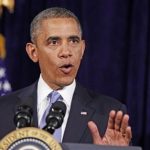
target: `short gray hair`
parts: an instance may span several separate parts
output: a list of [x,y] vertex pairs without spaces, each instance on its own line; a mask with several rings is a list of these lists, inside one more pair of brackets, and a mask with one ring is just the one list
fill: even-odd
[[33,21],[31,23],[30,27],[30,31],[31,41],[34,42],[35,42],[40,26],[42,21],[47,19],[58,18],[72,18],[76,21],[78,26],[82,36],[82,28],[79,20],[75,14],[69,10],[65,9],[66,8],[56,7],[51,7],[53,8],[49,8],[45,10],[44,10],[38,14],[38,15],[34,17]]

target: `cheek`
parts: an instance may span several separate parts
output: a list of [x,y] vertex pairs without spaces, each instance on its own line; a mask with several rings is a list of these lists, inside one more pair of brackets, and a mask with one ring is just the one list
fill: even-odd
[[78,60],[81,60],[83,56],[84,52],[84,48],[81,44],[80,47],[78,47],[77,51],[76,49],[76,54],[78,58]]
[[44,50],[40,52],[39,55],[39,59],[41,62],[45,62],[43,63],[48,65],[49,64],[55,64],[56,60],[56,54],[52,53],[51,54],[49,48],[48,50],[46,49],[42,49]]
[[78,53],[77,52],[74,60],[74,62],[76,70],[77,71],[80,65],[82,59],[82,55]]
[[39,58],[39,63],[41,70],[43,70],[45,72],[50,72],[52,69],[53,71],[56,64],[54,62],[54,58],[52,58],[47,54],[42,54]]
[[80,62],[82,58],[83,54],[81,50],[79,51],[77,51],[75,55],[76,55],[76,61]]

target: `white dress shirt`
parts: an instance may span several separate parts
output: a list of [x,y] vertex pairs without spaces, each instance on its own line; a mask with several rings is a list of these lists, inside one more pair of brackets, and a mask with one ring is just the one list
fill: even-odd
[[[54,90],[52,89],[51,89],[43,79],[41,75],[40,74],[39,82],[38,80],[37,95],[37,105],[38,121],[38,127],[39,125],[41,120],[47,104],[47,100],[46,100],[49,93],[50,93]],[[66,112],[62,126],[62,131],[61,140],[62,142],[63,137],[67,122],[68,119],[71,106],[72,99],[76,85],[76,81],[74,79],[73,83],[67,86],[66,86],[62,89],[61,90],[57,90],[57,92],[59,92],[63,99],[63,101],[66,105],[67,109]]]

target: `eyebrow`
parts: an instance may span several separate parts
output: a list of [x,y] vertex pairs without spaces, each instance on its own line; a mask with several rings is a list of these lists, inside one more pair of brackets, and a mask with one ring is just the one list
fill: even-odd
[[61,38],[57,36],[52,36],[50,37],[46,40],[47,42],[51,40],[60,40]]
[[80,37],[75,35],[71,36],[70,35],[69,39],[75,39],[80,40]]
[[[58,36],[51,36],[49,37],[48,37],[46,41],[49,42],[47,41],[54,40],[60,40],[62,38]],[[71,35],[73,36],[69,36],[68,39],[75,39],[80,40],[80,37],[76,35]]]

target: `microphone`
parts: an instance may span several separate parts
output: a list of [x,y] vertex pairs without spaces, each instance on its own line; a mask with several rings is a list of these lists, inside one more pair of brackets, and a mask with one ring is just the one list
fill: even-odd
[[19,128],[30,127],[32,122],[32,116],[33,112],[31,107],[27,105],[20,105],[19,107],[18,105],[14,118],[14,122],[16,126],[16,128]]
[[60,127],[61,127],[61,126],[63,122],[64,117],[66,112],[66,106],[64,102],[60,101],[55,101],[57,102],[53,103],[48,114],[46,118],[46,125],[43,129],[47,131],[51,134],[53,134],[55,130],[56,129]]

